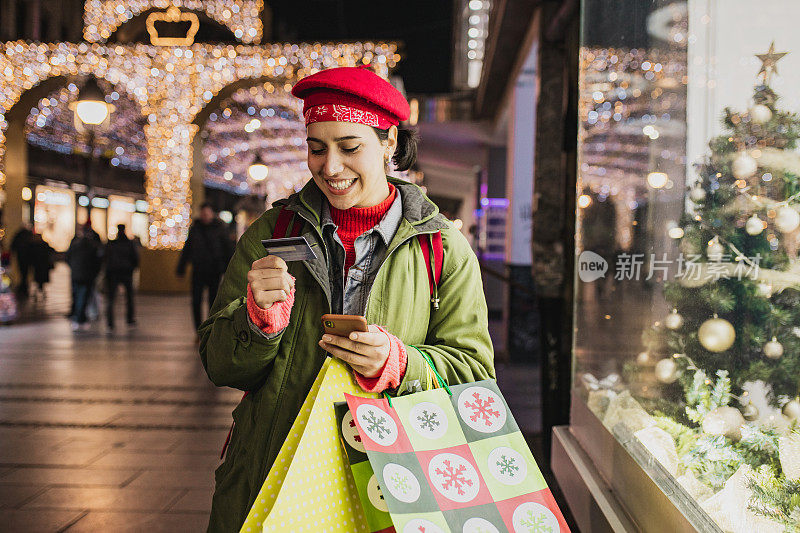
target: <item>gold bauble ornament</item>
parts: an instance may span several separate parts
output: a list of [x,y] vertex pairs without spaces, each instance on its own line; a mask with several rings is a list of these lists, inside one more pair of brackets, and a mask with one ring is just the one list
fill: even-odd
[[690,191],[689,195],[691,200],[697,203],[702,202],[706,197],[706,192],[703,188],[699,186],[694,186]]
[[771,285],[767,283],[759,283],[757,287],[758,293],[760,297],[768,298],[772,296],[773,289]]
[[772,112],[769,107],[763,104],[756,104],[748,110],[748,113],[752,122],[759,125],[767,123],[772,117]]
[[757,172],[758,166],[756,160],[751,156],[745,152],[740,152],[738,156],[733,160],[731,168],[734,177],[738,179],[746,179],[752,177]]
[[784,405],[782,409],[782,413],[790,419],[793,420],[800,420],[800,398],[795,398]]
[[763,350],[765,356],[771,359],[780,359],[784,352],[784,348],[782,344],[778,342],[776,337],[773,337],[772,340],[765,344]]
[[789,206],[784,206],[779,208],[776,214],[775,221],[776,228],[783,233],[788,233],[794,231],[800,224],[800,214],[793,208]]
[[743,415],[746,421],[753,421],[758,419],[759,415],[759,410],[751,403],[749,403],[743,407],[742,412]]
[[762,232],[764,228],[764,224],[762,220],[754,213],[747,221],[745,225],[745,229],[748,234],[753,236],[758,235]]
[[677,309],[673,309],[673,311],[665,318],[664,323],[667,328],[671,330],[677,330],[681,328],[684,324],[684,320],[682,316],[678,313]]
[[677,363],[675,362],[673,358],[666,358],[659,361],[656,365],[654,370],[656,378],[661,382],[667,384],[675,382],[679,376],[679,371]]
[[726,350],[732,346],[735,340],[735,330],[731,323],[724,319],[719,318],[715,316],[714,318],[706,320],[700,327],[698,331],[698,338],[703,347],[709,351],[718,353]]
[[644,351],[646,352],[641,352],[637,355],[636,360],[637,364],[643,365],[648,364],[650,361],[650,356],[649,352]]

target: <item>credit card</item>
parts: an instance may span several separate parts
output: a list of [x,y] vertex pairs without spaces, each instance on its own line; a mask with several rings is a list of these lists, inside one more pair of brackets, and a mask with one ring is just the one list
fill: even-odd
[[262,244],[269,255],[275,255],[287,262],[292,261],[303,261],[316,259],[316,254],[303,236],[295,237],[262,240]]

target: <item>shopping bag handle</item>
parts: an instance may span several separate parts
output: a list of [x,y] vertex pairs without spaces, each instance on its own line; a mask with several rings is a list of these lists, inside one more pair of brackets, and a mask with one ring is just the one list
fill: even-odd
[[[411,345],[410,347],[419,352],[428,365],[428,369],[432,371],[438,383],[434,383],[434,388],[444,388],[447,392],[449,396],[452,396],[452,392],[446,382],[439,373],[429,355],[418,347]],[[391,402],[392,398],[385,390],[382,394],[389,404],[390,408],[392,406]]]
[[448,385],[439,373],[430,357],[426,352],[415,346],[411,345],[411,347],[418,351],[426,362],[431,370],[432,370],[438,382],[439,387],[443,387],[447,391],[448,395],[452,396],[452,393]]

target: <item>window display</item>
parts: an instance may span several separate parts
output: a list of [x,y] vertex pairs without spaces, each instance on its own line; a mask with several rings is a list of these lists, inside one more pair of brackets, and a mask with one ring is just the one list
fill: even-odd
[[35,187],[34,218],[34,231],[42,236],[45,241],[58,252],[66,251],[75,233],[75,196],[72,189],[39,185]]
[[113,239],[117,238],[117,224],[125,224],[128,236],[133,235],[131,230],[132,222],[132,216],[136,211],[134,198],[117,195],[110,195],[108,199],[109,200],[108,215],[108,238]]
[[745,532],[800,531],[800,276],[800,115],[800,57],[800,39],[790,21],[800,18],[800,6],[788,0],[756,4],[742,1],[624,1],[612,8],[600,0],[585,0],[580,68],[580,117],[575,324],[575,401],[582,401],[615,439],[632,434],[677,484],[675,491],[660,487],[685,516],[698,509],[723,531]]
[[99,235],[102,241],[106,241],[108,237],[108,214],[107,210],[108,204],[108,200],[104,198],[96,197],[93,200],[91,212],[87,208],[80,204],[80,198],[77,210],[77,225],[85,225],[90,217],[92,229]]
[[131,216],[130,234],[135,236],[140,242],[142,246],[146,246],[148,241],[149,219],[147,213],[135,212]]

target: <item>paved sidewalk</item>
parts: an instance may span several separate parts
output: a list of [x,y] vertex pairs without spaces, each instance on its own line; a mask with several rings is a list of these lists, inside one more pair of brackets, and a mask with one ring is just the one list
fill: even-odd
[[[123,298],[118,296],[117,333],[108,336],[102,324],[95,324],[90,332],[72,332],[65,315],[69,308],[67,267],[59,265],[47,290],[47,301],[28,304],[19,323],[0,327],[0,509],[3,519],[0,531],[17,532],[184,532],[205,531],[213,488],[213,471],[219,463],[219,452],[229,429],[232,411],[242,394],[236,390],[215,388],[204,373],[195,344],[188,296],[137,296],[138,329],[128,331],[124,326]],[[538,370],[534,366],[498,365],[498,379],[523,431],[531,435],[541,431]]]
[[118,311],[118,333],[110,337],[95,325],[95,331],[73,333],[63,313],[63,288],[50,289],[46,309],[39,309],[39,321],[29,313],[21,324],[0,327],[0,512],[3,518],[0,530],[10,532],[205,531],[213,487],[213,474],[240,392],[215,388],[207,379],[197,356],[187,297],[138,296],[138,329],[126,331],[121,307]]

